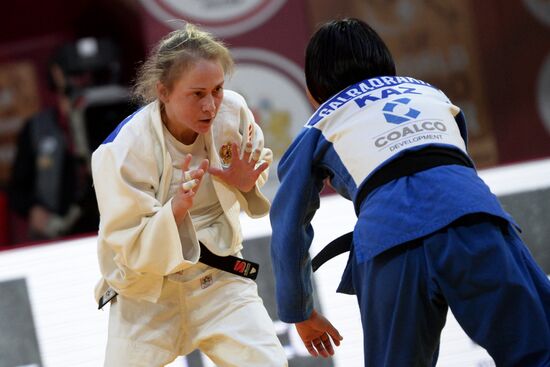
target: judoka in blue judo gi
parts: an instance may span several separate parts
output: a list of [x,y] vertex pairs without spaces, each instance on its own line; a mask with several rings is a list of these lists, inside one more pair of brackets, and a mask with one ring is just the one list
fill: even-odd
[[316,110],[282,157],[278,167],[280,187],[273,201],[270,216],[273,231],[271,249],[279,317],[282,321],[296,324],[297,330],[310,354],[329,357],[342,339],[336,328],[313,307],[312,270],[309,248],[314,235],[311,221],[320,205],[320,192],[327,183],[340,195],[354,202],[357,218],[353,233],[349,236],[349,257],[338,291],[356,295],[360,310],[364,341],[364,364],[369,367],[432,366],[436,365],[441,333],[449,308],[469,337],[488,351],[497,366],[550,366],[550,282],[518,235],[518,226],[479,176],[467,150],[467,127],[464,112],[436,87],[418,79],[397,75],[391,54],[384,42],[370,26],[356,18],[327,22],[312,36],[306,51],[305,70],[308,94]]

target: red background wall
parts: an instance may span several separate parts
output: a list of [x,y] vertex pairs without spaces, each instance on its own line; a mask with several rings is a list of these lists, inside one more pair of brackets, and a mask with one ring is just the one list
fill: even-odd
[[[379,23],[378,31],[387,41],[401,69],[410,75],[435,84],[443,89],[451,99],[470,104],[473,111],[469,118],[472,123],[470,150],[479,168],[484,168],[550,156],[550,120],[546,127],[537,104],[539,79],[545,60],[550,60],[550,22],[541,21],[528,7],[526,3],[537,4],[541,7],[540,13],[550,19],[550,7],[542,0],[509,1],[503,2],[497,0],[450,2],[442,0],[351,0],[343,2],[328,0],[286,0],[276,12],[255,27],[244,32],[222,37],[230,47],[263,49],[283,57],[302,68],[304,49],[310,35],[318,24],[335,17],[352,16]],[[14,153],[16,136],[25,119],[51,101],[45,77],[47,61],[54,49],[65,42],[88,36],[113,38],[122,51],[122,83],[130,85],[137,64],[145,58],[149,49],[170,30],[167,23],[152,15],[139,0],[51,0],[47,2],[20,0],[2,2],[0,16],[0,204]],[[0,216],[1,244],[10,241],[6,221]],[[462,61],[454,57],[450,46],[463,50]],[[402,13],[404,3],[412,16]],[[543,85],[543,89],[550,90],[550,85]]]
[[[536,93],[539,74],[546,58],[550,57],[550,24],[542,24],[525,5],[526,1],[507,1],[490,0],[475,2],[475,37],[479,50],[483,67],[483,80],[486,87],[489,110],[494,122],[494,133],[498,142],[499,164],[535,159],[550,155],[550,132],[545,127],[538,110]],[[550,7],[546,1],[546,16],[550,16]],[[546,85],[546,90],[550,89],[550,85]]]

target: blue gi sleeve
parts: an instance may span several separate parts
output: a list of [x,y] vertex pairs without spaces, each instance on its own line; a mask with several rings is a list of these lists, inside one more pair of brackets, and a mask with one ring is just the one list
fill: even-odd
[[271,206],[270,217],[272,228],[271,251],[272,262],[276,283],[276,295],[279,318],[282,322],[294,323],[306,320],[311,314],[313,307],[313,301],[311,279],[311,260],[308,251],[313,238],[313,228],[310,223],[316,211],[319,207],[319,194],[323,184],[321,171],[315,167],[317,144],[320,133],[317,129],[304,129],[282,157],[278,167],[278,176],[281,184]]

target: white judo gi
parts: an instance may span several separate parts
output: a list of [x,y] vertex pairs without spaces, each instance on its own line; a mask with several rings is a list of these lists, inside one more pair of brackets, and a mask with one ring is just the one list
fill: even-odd
[[[242,239],[239,218],[241,208],[251,217],[265,216],[269,210],[269,202],[258,189],[267,181],[267,170],[262,173],[254,189],[245,194],[214,177],[209,176],[223,213],[214,230],[203,230],[198,237],[195,225],[189,215],[178,229],[171,208],[170,184],[175,173],[172,158],[168,151],[160,115],[159,103],[155,101],[139,110],[122,122],[92,155],[92,172],[101,216],[98,243],[98,255],[102,278],[97,286],[95,294],[97,301],[109,287],[119,294],[110,305],[109,334],[105,366],[162,366],[198,347],[220,366],[287,366],[285,354],[253,281],[197,263],[200,254],[199,239],[214,253],[221,256],[240,254]],[[272,151],[264,147],[263,134],[241,96],[227,89],[210,133],[203,135],[210,166],[221,167],[220,148],[230,141],[239,142],[242,151],[246,143],[251,140],[254,149],[261,149],[260,161],[272,162]]]

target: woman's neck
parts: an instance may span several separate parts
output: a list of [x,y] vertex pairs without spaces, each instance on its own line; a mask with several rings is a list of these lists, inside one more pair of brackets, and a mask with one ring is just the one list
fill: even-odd
[[190,145],[194,143],[198,135],[198,133],[194,131],[183,126],[178,125],[172,122],[168,117],[164,109],[161,105],[161,118],[162,122],[166,127],[172,136],[182,143],[186,145]]

